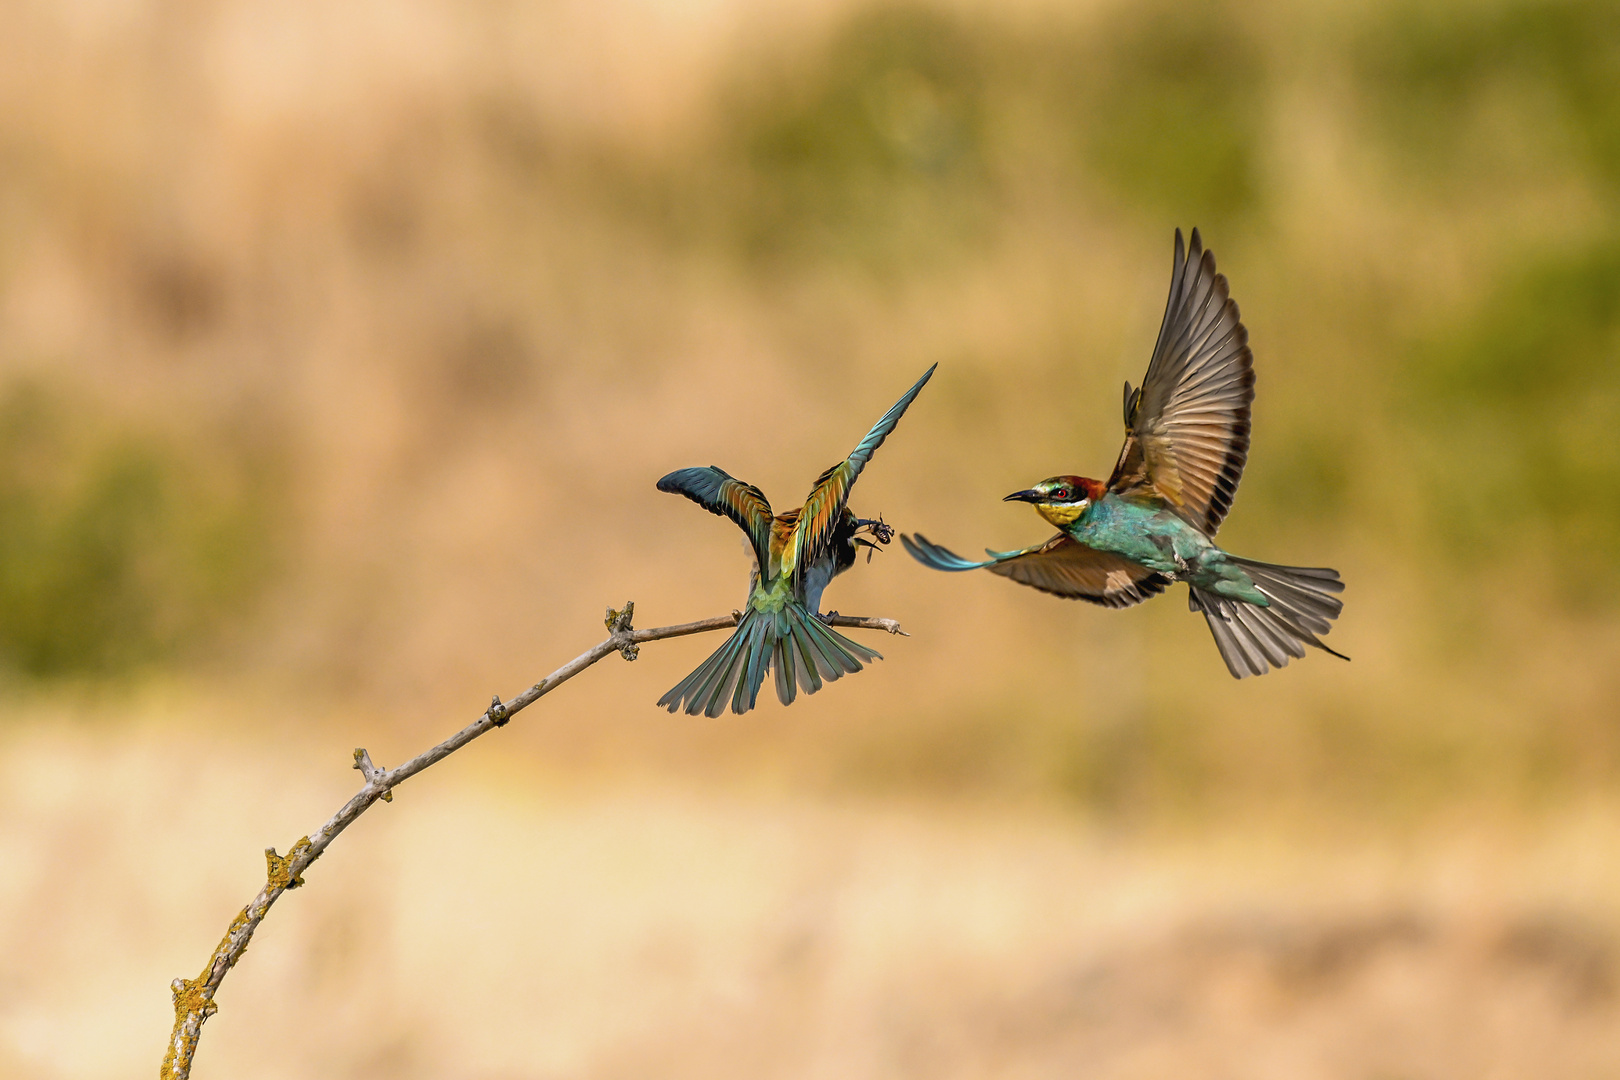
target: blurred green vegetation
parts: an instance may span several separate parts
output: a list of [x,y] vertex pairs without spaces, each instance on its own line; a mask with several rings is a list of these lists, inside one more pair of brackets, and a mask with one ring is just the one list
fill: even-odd
[[1483,191],[1507,208],[1570,185],[1586,193],[1595,209],[1503,245],[1462,311],[1418,329],[1408,351],[1400,395],[1421,452],[1425,494],[1444,540],[1477,569],[1484,559],[1545,565],[1547,554],[1561,559],[1550,575],[1553,598],[1580,608],[1613,610],[1620,585],[1620,421],[1620,7],[1600,0],[1554,0],[1484,5],[1415,5],[1373,20],[1356,47],[1354,67],[1383,145],[1393,149],[1410,183],[1443,199],[1465,190]]
[[826,257],[871,258],[900,251],[927,255],[944,241],[972,234],[993,194],[988,148],[987,41],[940,12],[917,8],[877,8],[857,13],[810,63],[789,63],[775,82],[760,81],[733,93],[726,122],[727,148],[742,173],[735,230],[747,255],[773,261]]
[[981,13],[972,16],[923,5],[882,3],[858,8],[840,28],[809,51],[784,43],[741,61],[716,105],[718,137],[703,144],[696,163],[650,174],[633,164],[606,186],[689,242],[731,244],[754,265],[801,272],[829,263],[862,266],[883,275],[907,273],[993,246],[1030,203],[1054,190],[1082,200],[1099,197],[1146,222],[1196,221],[1207,229],[1241,221],[1264,206],[1262,166],[1270,75],[1262,51],[1223,4],[1188,8],[1156,1],[1112,10],[1100,25],[1015,26]]
[[[939,640],[910,654],[920,669],[969,631],[949,625],[956,596],[981,604],[972,635],[995,660],[900,689],[857,729],[814,732],[852,785],[1056,790],[1106,815],[1284,789],[1379,804],[1477,785],[1530,793],[1578,774],[1609,784],[1620,758],[1614,655],[1620,588],[1620,6],[1595,0],[1241,5],[1150,2],[1078,8],[876,2],[757,22],[668,95],[696,103],[612,126],[617,89],[550,91],[482,59],[414,97],[387,79],[232,138],[130,139],[162,161],[106,169],[107,184],[169,194],[163,214],[134,197],[104,200],[71,222],[53,267],[82,258],[99,313],[128,291],[169,308],[143,340],[154,383],[195,379],[209,401],[281,394],[297,425],[284,449],[262,459],[159,414],[130,424],[37,389],[12,391],[0,429],[0,653],[17,673],[80,675],[166,665],[203,652],[264,595],[292,594],[280,636],[393,692],[465,695],[465,672],[501,679],[559,632],[550,619],[505,632],[486,619],[522,572],[561,596],[644,570],[642,600],[685,572],[665,562],[689,534],[642,542],[645,484],[692,426],[791,415],[726,466],[758,480],[848,417],[847,374],[900,379],[944,361],[880,473],[905,465],[906,525],[967,546],[990,542],[1006,471],[1105,470],[1115,449],[1119,378],[1139,378],[1163,294],[1171,228],[1199,226],[1231,278],[1258,356],[1255,450],[1224,538],[1253,557],[1340,565],[1349,587],[1337,637],[1353,666],[1314,656],[1284,674],[1230,685],[1199,622],[1174,599],[1092,619],[1033,596],[990,598],[962,579],[919,579],[891,561],[880,580],[937,617]],[[189,255],[160,286],[99,288],[123,248],[155,235]],[[15,214],[0,217],[1,275],[14,255]],[[284,549],[275,523],[307,514],[313,525]],[[800,397],[764,403],[748,394],[754,376]],[[81,160],[66,152],[39,176],[75,175]],[[624,416],[610,444],[596,416]],[[858,712],[866,687],[837,691]]]
[[188,447],[174,438],[86,415],[87,402],[29,381],[11,385],[0,400],[0,670],[27,677],[106,676],[176,659],[246,616],[272,565],[276,489],[261,472],[219,467],[218,447]]
[[1399,6],[1391,13],[1374,17],[1355,49],[1360,89],[1421,170],[1433,173],[1464,171],[1486,182],[1500,181],[1502,142],[1527,127],[1545,127],[1567,139],[1563,148],[1578,160],[1555,164],[1585,166],[1611,186],[1620,182],[1620,8],[1608,0],[1521,0],[1474,4],[1432,2]]
[[1264,204],[1262,157],[1273,87],[1262,48],[1246,31],[1234,8],[1224,3],[1190,5],[1156,2],[1118,8],[1103,26],[1077,39],[1081,44],[1046,60],[1069,75],[1052,106],[1080,136],[1081,166],[1106,181],[1113,197],[1148,220],[1193,221],[1218,234]]
[[1423,429],[1428,496],[1449,541],[1460,552],[1499,559],[1521,558],[1526,544],[1542,544],[1548,552],[1574,553],[1580,571],[1556,575],[1557,599],[1584,606],[1613,607],[1620,570],[1613,556],[1620,547],[1620,342],[1620,245],[1605,243],[1585,251],[1547,256],[1506,274],[1480,300],[1477,312],[1414,347],[1409,384],[1412,423]]

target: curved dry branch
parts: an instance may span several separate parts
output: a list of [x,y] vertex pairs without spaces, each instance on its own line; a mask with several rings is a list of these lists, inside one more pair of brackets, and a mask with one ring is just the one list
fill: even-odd
[[[503,704],[497,695],[482,716],[446,740],[391,770],[376,766],[364,748],[354,750],[354,767],[362,772],[366,784],[316,832],[297,841],[284,857],[267,848],[267,882],[254,899],[237,915],[197,979],[173,980],[175,1022],[160,1074],[161,1080],[187,1080],[203,1023],[218,1010],[213,998],[227,973],[242,956],[260,922],[283,893],[304,884],[302,874],[342,832],[377,801],[391,801],[393,788],[493,729],[503,726],[512,716],[569,679],[615,651],[634,661],[640,643],[736,627],[740,613],[683,624],[638,631],[632,628],[633,601],[620,612],[609,608],[605,621],[610,637]],[[895,620],[832,615],[826,621],[840,627],[876,629],[908,637]]]

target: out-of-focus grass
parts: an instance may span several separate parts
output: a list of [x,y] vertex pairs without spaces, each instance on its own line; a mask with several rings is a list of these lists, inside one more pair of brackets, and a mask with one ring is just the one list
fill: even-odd
[[1081,136],[1081,167],[1108,183],[1115,198],[1150,219],[1195,221],[1217,234],[1241,222],[1243,213],[1264,207],[1263,153],[1271,77],[1262,48],[1232,5],[1212,4],[1190,8],[1168,2],[1122,7],[1067,54],[1048,58],[1050,66],[1071,76],[1057,85],[1062,96],[1054,105]]
[[1482,577],[1541,552],[1559,552],[1544,580],[1553,602],[1612,613],[1617,582],[1612,557],[1620,524],[1620,451],[1610,433],[1620,412],[1620,263],[1614,255],[1620,218],[1620,15],[1612,5],[1576,2],[1459,8],[1420,5],[1372,21],[1358,49],[1358,65],[1368,90],[1367,109],[1421,191],[1529,202],[1539,188],[1578,185],[1592,202],[1591,210],[1529,236],[1503,237],[1493,254],[1499,263],[1454,315],[1416,333],[1403,385],[1412,425],[1423,432],[1421,470],[1440,539]]
[[[1375,1075],[1593,1077],[1620,1065],[1620,957],[1615,863],[1592,855],[1616,844],[1613,804],[1568,807],[1533,824],[1478,813],[1380,844],[1365,830],[1299,830],[1281,820],[1211,842],[1093,828],[1053,808],[774,796],[659,784],[593,786],[535,759],[485,757],[407,786],[348,833],[276,908],[223,988],[197,1053],[196,1075],[480,1078],[495,1076],[758,1078],[824,1074],[855,1078],[1202,1074],[1350,1077]],[[307,729],[224,769],[240,743],[211,733],[15,727],[6,732],[0,762],[0,844],[10,867],[0,891],[0,970],[13,994],[0,1010],[0,1063],[12,1076],[105,1078],[152,1069],[171,1018],[167,981],[194,972],[262,873],[264,844],[299,832],[350,792],[341,734]]]
[[1370,20],[1355,52],[1368,99],[1388,129],[1397,134],[1414,167],[1490,183],[1500,181],[1503,134],[1518,135],[1530,128],[1541,128],[1554,140],[1555,168],[1586,167],[1608,184],[1620,184],[1620,105],[1613,91],[1620,74],[1620,12],[1601,0],[1557,0],[1551,3],[1458,4],[1430,3],[1399,6]]
[[650,176],[628,162],[608,190],[639,193],[626,201],[689,242],[731,244],[751,268],[804,273],[842,263],[891,279],[946,259],[980,257],[1010,229],[1028,226],[1020,204],[1099,201],[1152,222],[1190,220],[1218,229],[1263,206],[1262,161],[1269,71],[1252,33],[1220,6],[1184,9],[1165,4],[1126,6],[1084,23],[1051,19],[1036,27],[919,4],[882,3],[857,8],[835,31],[806,47],[781,41],[741,55],[719,94],[712,136],[695,144],[699,157]]
[[198,658],[198,646],[236,620],[247,617],[270,568],[274,515],[281,507],[274,476],[264,469],[220,461],[221,445],[180,443],[157,432],[125,429],[38,385],[16,382],[0,405],[0,664],[11,674],[35,679],[122,675],[134,668]]
[[729,134],[721,149],[734,155],[741,172],[734,230],[747,255],[800,265],[819,257],[917,256],[950,249],[950,242],[970,238],[993,207],[988,89],[992,79],[985,39],[943,13],[914,8],[876,8],[857,14],[821,47],[820,54],[788,75],[758,76],[737,92],[724,125]]
[[1620,535],[1620,442],[1610,437],[1620,404],[1620,257],[1610,242],[1590,249],[1545,258],[1513,273],[1479,300],[1477,312],[1414,349],[1413,373],[1408,382],[1413,420],[1426,428],[1427,497],[1440,527],[1438,537],[1486,576],[1503,563],[1525,557],[1526,548],[1568,552],[1571,562],[1550,568],[1554,602],[1612,612],[1618,569],[1608,557]]

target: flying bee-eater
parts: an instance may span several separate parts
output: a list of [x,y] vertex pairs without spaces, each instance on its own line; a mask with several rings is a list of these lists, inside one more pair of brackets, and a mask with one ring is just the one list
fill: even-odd
[[1342,609],[1340,575],[1333,569],[1280,566],[1243,559],[1223,551],[1213,539],[1235,495],[1249,449],[1254,381],[1252,352],[1227,282],[1194,228],[1189,251],[1176,230],[1172,280],[1163,323],[1141,388],[1124,387],[1125,442],[1109,481],[1060,474],[1004,498],[1029,503],[1060,532],[1042,545],[1009,552],[987,551],[988,561],[969,561],[919,536],[901,538],[906,549],[923,564],[943,571],[987,570],[1049,593],[1118,609],[1141,603],[1177,581],[1190,585],[1189,608],[1204,615],[1227,667],[1235,678],[1262,674],[1305,654],[1306,644],[1348,660],[1320,641]]
[[846,459],[821,474],[801,508],[774,515],[763,491],[714,467],[680,469],[661,478],[658,490],[683,495],[713,513],[729,518],[744,530],[753,556],[749,598],[735,631],[710,657],[658,701],[672,713],[682,708],[690,715],[720,716],[728,704],[738,715],[753,708],[766,675],[773,672],[777,696],[784,706],[793,702],[800,687],[808,694],[882,656],[833,630],[820,615],[821,594],[833,578],[854,564],[860,548],[876,549],[868,535],[885,544],[892,540],[893,530],[880,520],[858,518],[847,506],[851,487],[933,373],[935,364],[889,409]]

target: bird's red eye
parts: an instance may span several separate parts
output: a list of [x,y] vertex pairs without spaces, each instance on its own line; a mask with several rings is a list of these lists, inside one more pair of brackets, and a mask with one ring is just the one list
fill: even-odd
[[1066,501],[1071,497],[1071,491],[1066,487],[1060,487],[1054,491],[1053,495],[1057,500]]

